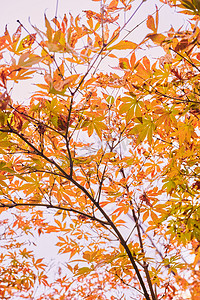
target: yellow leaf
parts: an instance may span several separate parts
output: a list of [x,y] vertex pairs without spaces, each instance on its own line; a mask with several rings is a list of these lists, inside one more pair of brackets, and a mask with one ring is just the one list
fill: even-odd
[[150,38],[153,42],[157,44],[161,44],[163,41],[164,43],[165,37],[163,34],[159,34],[153,33],[155,34],[148,34],[146,37]]
[[152,220],[156,223],[158,221],[158,217],[157,214],[155,214],[152,210],[151,212],[151,216]]
[[107,48],[107,50],[121,50],[132,49],[136,49],[137,45],[136,43],[130,41],[124,40],[121,41],[117,44],[111,47]]
[[146,211],[143,216],[143,222],[145,222],[149,216],[149,211]]
[[55,83],[54,82],[54,86],[55,90],[60,91],[61,91],[65,88],[69,86],[71,84],[75,82],[79,76],[80,75],[77,74],[70,76],[63,80],[60,80]]
[[156,29],[154,19],[150,14],[147,19],[147,27],[155,33],[156,33]]
[[46,34],[49,42],[53,41],[52,40],[53,31],[49,22],[45,14],[45,25],[47,29]]
[[76,274],[76,275],[80,275],[90,273],[92,270],[90,268],[86,267],[81,267],[83,268],[80,268]]
[[121,69],[130,69],[130,67],[129,62],[127,58],[119,58],[119,65]]

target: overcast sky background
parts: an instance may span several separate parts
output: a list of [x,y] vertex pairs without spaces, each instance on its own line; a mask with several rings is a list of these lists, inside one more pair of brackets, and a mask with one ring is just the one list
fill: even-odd
[[[44,25],[44,12],[51,20],[54,16],[56,11],[57,4],[57,0],[5,0],[3,1],[1,0],[0,23],[0,33],[2,34],[4,30],[5,25],[8,25],[9,30],[14,31],[18,24],[16,21],[18,19],[26,26],[30,27],[28,20],[29,16],[32,23],[36,25],[40,26]],[[97,7],[99,3],[88,0],[58,0],[58,18],[63,16],[64,13],[72,12],[70,13],[74,14],[79,14],[82,10],[87,9],[91,9]]]
[[[45,31],[44,20],[44,12],[49,20],[53,19],[57,10],[58,21],[62,19],[65,12],[68,17],[70,12],[74,15],[84,16],[84,10],[92,10],[99,11],[100,2],[89,0],[4,0],[0,0],[1,5],[0,16],[0,35],[3,35],[6,24],[11,35],[16,31],[18,25],[17,20],[19,20],[30,33],[34,33],[34,29],[31,27],[31,23],[40,29]],[[172,23],[176,30],[187,23],[182,14],[177,14],[174,9],[169,9],[165,4],[159,12],[159,32],[168,31]],[[127,28],[130,30],[142,21],[146,19],[148,15],[155,12],[155,4],[157,4],[159,8],[162,4],[157,0],[146,0],[129,24]],[[23,90],[21,87],[21,83],[15,85],[11,96],[21,103],[26,100],[31,96],[32,88],[28,87],[29,82],[23,82]],[[141,42],[148,32],[145,23],[139,26],[128,38],[136,43]],[[152,59],[162,54],[149,51],[147,55]],[[142,0],[136,0],[132,2],[136,9]],[[146,53],[143,52],[139,53],[140,57],[145,55]],[[22,30],[23,37],[28,34]],[[105,70],[105,66],[103,66],[103,70]]]
[[[5,25],[7,24],[10,31],[14,31],[18,25],[16,21],[18,19],[26,26],[30,27],[28,20],[29,16],[30,17],[32,24],[37,24],[40,28],[44,23],[44,14],[45,12],[50,19],[54,17],[56,10],[56,6],[58,9],[58,18],[63,16],[64,13],[81,14],[82,10],[90,9],[91,10],[99,7],[99,3],[91,0],[58,0],[58,6],[57,6],[57,0],[1,0],[0,21],[0,35],[4,32]],[[168,10],[166,5],[165,8],[161,10],[160,21],[161,29],[175,22],[177,25],[183,23],[184,19],[181,15],[177,16],[177,14],[171,13],[169,9]],[[147,0],[132,21],[132,24],[140,21],[149,14],[151,14],[155,9],[155,4],[161,5],[160,1],[154,0]],[[136,0],[132,2],[137,6],[142,0]]]

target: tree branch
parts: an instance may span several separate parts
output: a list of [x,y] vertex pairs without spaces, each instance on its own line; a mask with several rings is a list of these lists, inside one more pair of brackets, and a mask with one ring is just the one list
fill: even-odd
[[[49,208],[66,211],[75,213],[93,221],[97,221],[99,223],[103,225],[110,225],[109,223],[90,215],[72,208],[68,208],[56,205],[51,204],[33,203],[22,203],[12,202],[12,204],[8,204],[0,203],[0,207],[5,208],[23,207],[24,206],[32,207],[42,207]],[[13,200],[8,199],[11,201]]]

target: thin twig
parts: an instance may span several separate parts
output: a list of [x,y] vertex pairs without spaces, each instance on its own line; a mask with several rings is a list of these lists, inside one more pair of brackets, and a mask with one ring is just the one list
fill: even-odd
[[116,34],[106,45],[106,47],[110,45],[117,36],[119,36],[119,35],[127,25],[132,19],[135,15],[142,5],[146,0],[142,0],[141,2],[132,14],[127,21],[120,29],[118,33],[116,33]]
[[60,77],[63,79],[64,79],[64,77],[55,59],[54,55],[52,55],[47,51],[45,47],[44,47],[36,40],[35,36],[30,33],[24,26],[20,21],[21,20],[17,20],[17,21],[22,27],[30,36],[38,45],[40,47],[44,50],[47,54],[54,62],[59,72]]

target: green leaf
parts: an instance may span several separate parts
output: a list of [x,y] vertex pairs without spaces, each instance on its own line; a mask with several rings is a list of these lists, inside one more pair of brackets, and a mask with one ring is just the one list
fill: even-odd
[[110,105],[114,103],[114,97],[112,96],[108,96],[106,100],[109,105],[110,103]]
[[129,62],[127,58],[119,58],[119,65],[121,69],[130,69],[131,68]]
[[142,101],[139,101],[134,94],[132,94],[131,97],[122,97],[121,100],[123,102],[120,106],[119,113],[121,114],[126,113],[126,122],[128,123],[131,119],[135,117],[138,118],[142,116],[141,108],[142,104]]
[[43,58],[37,55],[35,55],[27,53],[23,53],[20,57],[18,63],[19,66],[24,67],[29,67],[33,65],[38,63],[43,60]]
[[[155,130],[156,126],[153,121],[152,121],[150,117],[148,118],[144,119],[143,118],[142,123],[135,125],[129,132],[129,134],[133,134],[137,135],[137,144],[139,144],[145,140],[146,137],[150,145],[152,142],[153,133]],[[140,117],[139,117],[134,120],[140,122]]]
[[5,167],[6,163],[5,161],[0,161],[0,170],[1,170]]
[[87,267],[83,267],[81,268],[77,271],[76,275],[81,275],[90,273],[90,272],[93,270]]
[[18,53],[19,53],[25,49],[31,48],[31,46],[34,42],[35,40],[36,34],[33,34],[29,35],[25,37],[21,40],[19,45],[16,51]]
[[195,6],[189,1],[185,0],[182,0],[181,2],[184,7],[190,9],[191,10],[195,10]]

